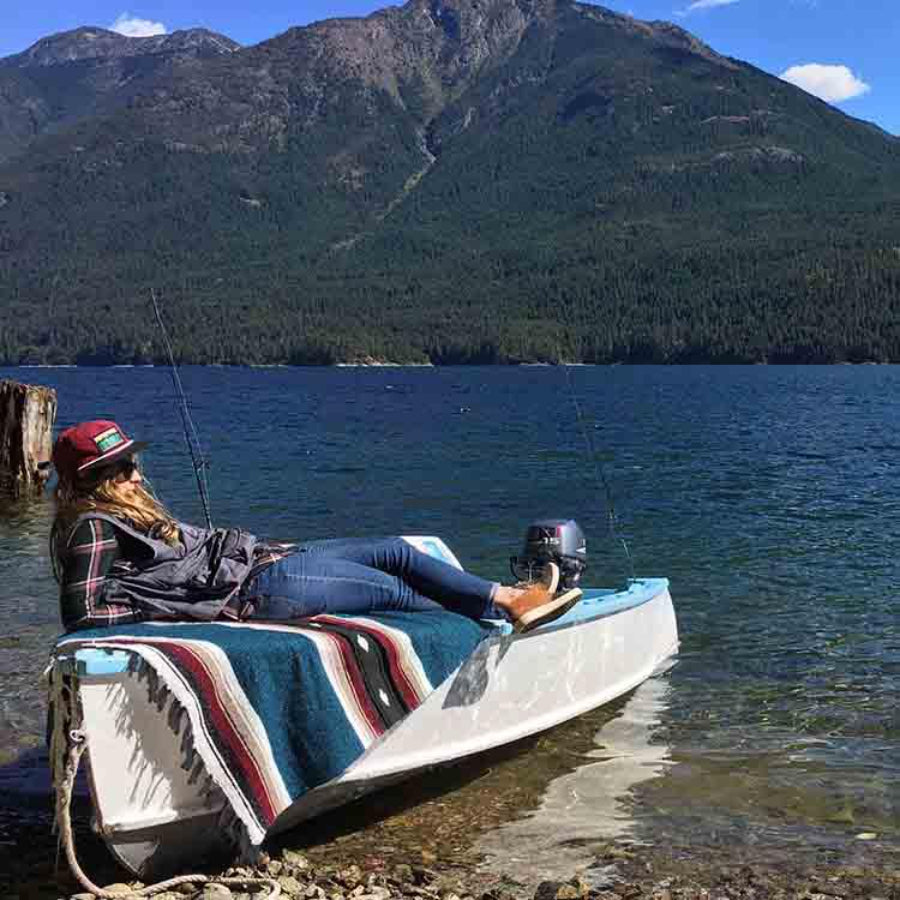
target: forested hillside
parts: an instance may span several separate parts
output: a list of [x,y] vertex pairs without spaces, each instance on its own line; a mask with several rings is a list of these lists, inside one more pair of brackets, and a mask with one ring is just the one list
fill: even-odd
[[[641,22],[593,6],[554,0],[415,0],[363,20],[335,20],[292,31],[252,48],[193,40],[146,53],[112,39],[93,58],[75,31],[36,52],[0,61],[0,131],[6,156],[0,164],[0,362],[139,362],[159,358],[148,292],[160,294],[182,362],[323,363],[372,359],[439,363],[569,359],[587,361],[900,361],[900,141],[742,62],[722,57],[673,25]],[[27,94],[53,121],[28,135],[16,100]],[[78,67],[78,92],[60,91],[72,66]],[[130,65],[127,91],[109,73]]]

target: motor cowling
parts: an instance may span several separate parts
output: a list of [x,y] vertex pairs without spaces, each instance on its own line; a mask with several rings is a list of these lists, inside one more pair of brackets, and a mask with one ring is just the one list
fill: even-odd
[[520,581],[532,581],[540,578],[548,562],[556,563],[560,569],[560,586],[568,589],[577,586],[583,573],[587,568],[587,552],[585,534],[573,519],[546,519],[533,522],[527,528],[522,553],[509,559],[513,576]]

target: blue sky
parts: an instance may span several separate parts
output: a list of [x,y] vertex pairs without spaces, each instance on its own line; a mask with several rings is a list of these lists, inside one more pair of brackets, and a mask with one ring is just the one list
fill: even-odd
[[[663,19],[679,23],[721,53],[743,59],[774,75],[782,75],[857,117],[873,121],[889,132],[900,135],[900,4],[897,0],[623,0],[608,0],[605,6],[641,19]],[[256,43],[294,26],[329,17],[363,15],[388,3],[363,0],[309,0],[299,3],[282,0],[264,0],[250,6],[230,0],[195,0],[189,6],[179,0],[43,0],[33,3],[5,0],[0,8],[0,57],[21,51],[42,36],[84,25],[111,27],[137,35],[204,25],[244,44]]]

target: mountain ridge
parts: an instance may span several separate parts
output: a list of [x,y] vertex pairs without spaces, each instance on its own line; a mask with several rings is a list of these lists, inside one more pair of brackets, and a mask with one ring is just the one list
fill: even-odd
[[[151,285],[171,297],[173,317],[192,338],[180,351],[184,360],[257,362],[348,361],[369,357],[400,361],[617,360],[900,358],[894,311],[896,229],[900,223],[900,143],[751,65],[719,54],[675,24],[642,21],[571,0],[412,0],[362,18],[324,20],[227,53],[152,53],[0,68],[0,274],[0,359],[145,359],[154,352],[134,320]],[[201,332],[189,324],[209,316]]]
[[242,46],[225,35],[203,28],[183,29],[161,35],[142,37],[127,36],[105,28],[93,26],[80,26],[74,29],[56,33],[40,39],[21,52],[0,58],[0,66],[24,68],[34,66],[58,65],[89,60],[107,59],[165,53],[208,50],[212,52],[231,53]]

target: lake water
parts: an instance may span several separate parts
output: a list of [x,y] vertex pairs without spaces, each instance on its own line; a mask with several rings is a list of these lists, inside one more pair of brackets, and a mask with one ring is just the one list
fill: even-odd
[[[545,871],[580,860],[589,842],[616,836],[710,846],[739,843],[755,855],[883,853],[895,859],[900,847],[900,617],[897,552],[900,542],[900,368],[875,366],[818,368],[712,367],[580,367],[569,370],[588,434],[601,454],[637,574],[669,576],[683,641],[678,664],[665,678],[648,683],[624,703],[584,718],[514,761],[518,786],[528,783],[527,799],[477,837],[489,865],[513,841],[526,863]],[[608,535],[605,505],[562,369],[543,367],[500,368],[184,369],[181,374],[211,461],[213,520],[284,538],[401,533],[440,533],[470,569],[501,579],[530,519],[552,515],[576,518],[587,532],[592,559],[587,584],[620,585],[629,571],[620,548]],[[47,502],[0,510],[0,746],[0,806],[15,810],[27,779],[11,760],[42,744],[44,714],[38,678],[59,625],[45,542],[52,509]],[[112,417],[136,436],[154,442],[144,461],[157,490],[181,519],[202,520],[167,369],[0,369],[0,375],[58,389],[61,427],[86,418]],[[479,783],[480,802],[505,798],[511,787],[498,775]],[[11,842],[10,823],[0,816],[0,842]]]

